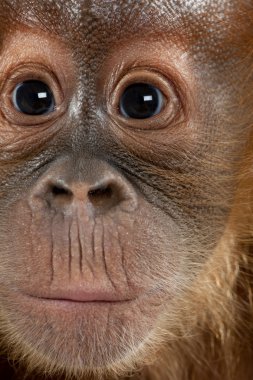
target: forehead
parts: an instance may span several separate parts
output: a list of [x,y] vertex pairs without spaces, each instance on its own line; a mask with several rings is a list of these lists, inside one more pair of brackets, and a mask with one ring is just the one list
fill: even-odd
[[9,25],[18,23],[45,30],[56,34],[88,59],[89,53],[93,60],[98,53],[103,54],[111,45],[135,39],[145,40],[154,37],[156,41],[168,41],[182,44],[203,55],[208,54],[216,56],[224,54],[224,46],[230,46],[231,39],[240,41],[240,36],[244,33],[243,29],[244,20],[238,21],[238,17],[244,17],[248,13],[242,11],[246,0],[126,0],[10,0],[0,0],[0,22],[3,36],[4,32],[8,34],[12,29]]
[[[9,19],[18,19],[24,22],[36,22],[47,28],[57,29],[62,32],[67,32],[70,26],[75,27],[79,30],[92,23],[106,25],[115,31],[119,31],[116,27],[132,28],[137,24],[141,27],[149,26],[156,27],[158,30],[164,26],[170,30],[188,27],[192,22],[196,27],[201,20],[201,24],[206,24],[218,22],[234,14],[240,7],[241,0],[162,0],[91,0],[1,0],[0,5],[0,17],[4,20],[6,16]],[[94,29],[93,33],[99,32]],[[87,34],[90,31],[86,29]]]

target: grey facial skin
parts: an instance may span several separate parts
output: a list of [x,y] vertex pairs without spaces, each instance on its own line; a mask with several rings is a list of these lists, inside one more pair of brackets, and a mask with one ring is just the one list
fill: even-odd
[[[180,380],[251,379],[253,375],[251,360],[252,332],[252,201],[252,86],[253,6],[250,1],[197,1],[55,1],[0,1],[0,348],[0,378],[37,380],[88,379]],[[140,84],[149,85],[159,91],[162,106],[158,112],[143,118],[128,117],[122,110],[122,97],[129,88]],[[42,86],[36,97],[16,97],[22,85]],[[35,105],[43,108],[43,99],[51,95],[53,105],[48,112],[25,112]],[[152,98],[147,92],[146,103]]]

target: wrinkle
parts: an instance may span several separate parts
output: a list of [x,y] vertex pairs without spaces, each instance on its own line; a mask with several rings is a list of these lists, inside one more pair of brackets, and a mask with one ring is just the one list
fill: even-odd
[[112,278],[108,269],[108,267],[106,259],[105,239],[104,232],[104,219],[102,219],[102,224],[101,222],[102,228],[102,255],[105,271],[106,275],[113,287],[113,288],[117,290],[117,288]]
[[92,240],[91,238],[92,244],[92,250],[93,260],[95,263],[95,234],[96,222],[96,218],[94,221],[92,232]]
[[120,250],[120,254],[122,267],[126,280],[126,282],[129,288],[130,288],[130,281],[126,268],[125,259],[125,255],[124,244],[122,244],[119,231],[117,227],[117,239],[119,246]]
[[[125,277],[125,282],[128,287],[130,287],[130,282],[129,277],[126,270],[125,259],[125,254],[124,243],[121,241],[120,236],[119,228],[120,226],[125,229],[126,228],[123,223],[118,222],[118,220],[116,224],[112,217],[110,217],[110,226],[108,227],[110,230],[110,235],[108,231],[108,240],[111,244],[112,250],[116,252],[119,259],[117,260],[119,265],[119,270],[122,271],[122,275],[120,275],[120,278],[124,279]],[[130,232],[130,227],[128,227],[126,231]]]
[[51,242],[52,240],[51,249],[51,259],[52,263],[51,268],[51,277],[52,279],[51,284],[55,279],[57,271],[57,260],[59,259],[64,262],[64,256],[62,255],[60,242],[59,231],[57,230],[57,226],[62,223],[64,219],[64,215],[62,213],[58,214],[54,211],[53,210],[53,215],[51,218],[51,227],[50,225],[51,233]]
[[72,246],[71,229],[73,220],[72,222],[72,219],[69,225],[69,241],[68,258],[68,268],[69,280],[71,280],[71,275],[72,259]]
[[[83,221],[82,223],[82,215],[78,214],[78,236],[80,248],[80,256],[79,260],[80,270],[81,275],[83,275],[83,270],[84,260],[86,264],[93,276],[94,278],[95,276],[94,269],[88,257],[88,255],[89,253],[87,249],[85,253],[85,242],[87,238],[85,237],[89,234],[87,233],[85,236],[85,232],[83,227],[84,223]],[[90,239],[93,240],[92,234],[91,233]],[[80,213],[80,208],[78,208],[78,212]],[[87,229],[88,227],[88,221],[87,223]]]
[[50,265],[51,273],[50,284],[52,284],[54,280],[54,247],[53,230],[53,219],[51,219],[50,233],[51,237],[50,252]]
[[34,233],[34,224],[33,222],[35,218],[34,219],[34,214],[33,209],[29,203],[28,204],[28,209],[30,214],[31,220],[30,228],[29,229],[31,237],[30,241],[31,247],[30,255],[31,255],[32,260],[34,259],[35,255],[35,253],[33,241],[33,236],[37,236]]
[[81,239],[82,240],[80,236],[80,224],[79,226],[80,222],[78,218],[77,225],[77,236],[78,240],[79,254],[79,268],[81,276],[83,273],[83,250],[82,243]]

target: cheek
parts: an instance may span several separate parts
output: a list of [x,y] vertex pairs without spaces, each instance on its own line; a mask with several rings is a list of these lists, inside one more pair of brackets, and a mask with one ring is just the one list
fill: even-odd
[[1,244],[6,254],[1,260],[1,272],[2,316],[9,332],[9,338],[18,337],[18,342],[31,356],[36,353],[38,360],[50,362],[63,368],[66,360],[74,369],[107,366],[134,352],[150,338],[166,308],[180,292],[186,279],[184,274],[186,262],[179,238],[180,230],[160,212],[151,208],[143,199],[138,208],[133,213],[123,209],[109,212],[104,216],[91,217],[86,207],[76,207],[68,213],[49,210],[46,203],[39,200],[31,205],[28,201],[20,201],[13,208],[7,219],[16,221],[13,225],[8,224]]

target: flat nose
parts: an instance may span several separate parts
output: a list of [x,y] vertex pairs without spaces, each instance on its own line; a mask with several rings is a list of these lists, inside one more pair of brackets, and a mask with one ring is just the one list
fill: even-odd
[[121,183],[115,179],[106,177],[93,184],[81,183],[75,183],[69,184],[64,181],[59,179],[51,180],[46,184],[46,191],[44,195],[45,198],[52,208],[68,207],[71,203],[78,202],[89,203],[96,211],[105,212],[120,204],[127,198]]
[[112,169],[98,170],[87,178],[86,180],[69,172],[69,170],[62,170],[62,165],[59,171],[55,168],[51,170],[39,180],[34,190],[32,195],[38,197],[46,202],[49,208],[56,210],[66,210],[71,208],[74,204],[86,204],[96,213],[102,214],[107,212],[113,208],[120,206],[129,211],[136,208],[137,199],[136,194],[131,185],[121,174],[116,172]]

